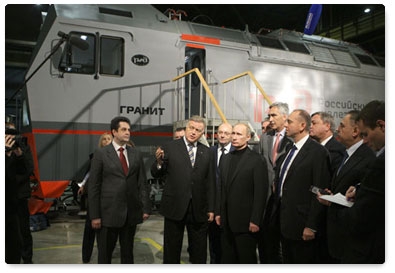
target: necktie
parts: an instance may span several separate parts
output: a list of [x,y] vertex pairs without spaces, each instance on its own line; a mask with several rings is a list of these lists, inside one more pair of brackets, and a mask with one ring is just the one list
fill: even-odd
[[276,136],[275,144],[274,144],[272,152],[272,161],[274,164],[277,156],[277,154],[278,148],[280,140],[280,133],[277,133]]
[[194,167],[195,160],[193,148],[194,148],[194,145],[191,143],[189,143],[188,146],[188,152],[192,167]]
[[293,155],[297,148],[294,144],[292,148],[286,158],[282,168],[281,169],[280,175],[277,188],[276,187],[277,195],[278,196],[280,196],[282,182],[283,182],[285,171],[286,171],[291,159],[292,159]]
[[219,158],[217,166],[219,166],[219,164],[222,158],[225,153],[225,149],[226,151],[225,147],[222,147],[221,149],[221,153]]
[[337,175],[339,174],[341,169],[345,164],[346,161],[349,156],[347,152],[345,152],[345,154],[341,163],[337,171]]
[[120,158],[121,164],[125,174],[126,176],[128,173],[128,167],[126,159],[124,154],[123,153],[124,149],[125,148],[121,147],[117,150],[120,152]]

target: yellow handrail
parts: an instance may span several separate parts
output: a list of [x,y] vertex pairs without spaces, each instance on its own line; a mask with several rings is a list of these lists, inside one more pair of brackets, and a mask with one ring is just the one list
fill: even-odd
[[224,115],[216,100],[211,91],[209,87],[198,68],[194,68],[172,79],[172,81],[176,81],[194,72],[196,73],[200,80],[207,94],[209,95],[210,99],[221,118],[222,122],[227,123],[227,120]]
[[269,98],[266,94],[265,92],[259,83],[254,76],[250,71],[245,71],[247,72],[244,72],[234,76],[222,81],[222,83],[225,83],[231,81],[246,75],[250,75],[249,76],[254,83],[255,85],[259,90],[265,99],[268,103],[270,105],[272,104],[271,100]]

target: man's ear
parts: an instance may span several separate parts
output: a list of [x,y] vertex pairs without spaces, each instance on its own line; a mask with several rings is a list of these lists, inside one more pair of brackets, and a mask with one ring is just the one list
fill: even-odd
[[377,120],[376,123],[378,127],[380,127],[383,132],[385,132],[385,121],[381,120]]

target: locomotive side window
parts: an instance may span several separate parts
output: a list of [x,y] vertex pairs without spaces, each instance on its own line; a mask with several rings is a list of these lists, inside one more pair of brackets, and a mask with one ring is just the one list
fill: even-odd
[[124,39],[116,37],[102,36],[100,39],[100,74],[123,76],[124,72]]
[[71,32],[67,43],[63,52],[61,61],[59,66],[59,70],[70,73],[89,74],[93,74],[95,71],[95,36],[91,34]]

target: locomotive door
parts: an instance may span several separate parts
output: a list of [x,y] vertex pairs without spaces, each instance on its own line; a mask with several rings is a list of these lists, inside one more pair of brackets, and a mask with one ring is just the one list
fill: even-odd
[[[206,103],[206,94],[202,87],[199,79],[195,72],[185,77],[185,117],[187,118],[193,115],[197,115],[204,116],[205,107]],[[205,49],[190,47],[187,46],[185,49],[185,72],[195,68],[199,69],[204,78],[206,78],[206,70],[205,53]]]

